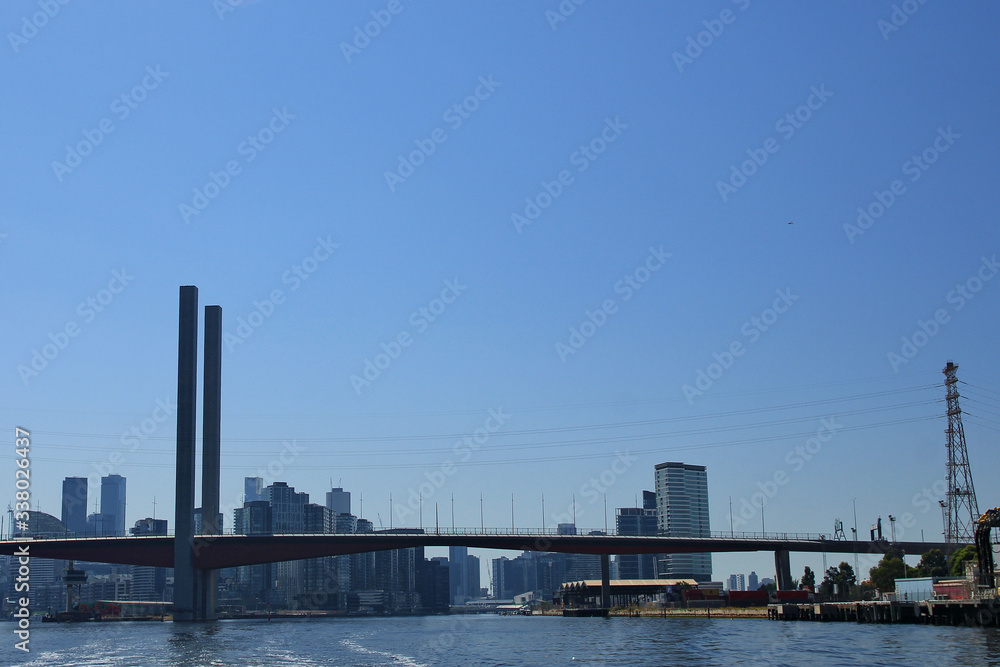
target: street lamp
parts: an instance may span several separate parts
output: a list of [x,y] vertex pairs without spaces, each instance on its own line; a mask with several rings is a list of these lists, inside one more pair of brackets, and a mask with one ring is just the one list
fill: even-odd
[[854,555],[855,565],[854,572],[856,581],[860,582],[859,575],[858,547],[857,538],[857,525],[856,502],[856,498],[853,499],[854,525],[852,529],[854,540]]
[[941,507],[943,528],[942,532],[945,542],[949,541],[948,540],[946,510],[947,506],[944,500],[939,500],[939,506]]
[[896,542],[895,529],[895,524],[896,518],[892,515],[888,515],[888,520],[889,518],[891,528],[892,542],[894,543]]

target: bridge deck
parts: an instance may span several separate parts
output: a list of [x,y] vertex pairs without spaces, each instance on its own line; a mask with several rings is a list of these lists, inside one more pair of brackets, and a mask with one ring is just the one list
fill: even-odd
[[[422,546],[433,547],[459,546],[510,550],[600,554],[684,553],[771,551],[847,553],[883,553],[892,548],[901,549],[904,553],[916,555],[935,548],[943,551],[953,545],[929,542],[860,542],[811,538],[773,537],[657,537],[602,535],[557,535],[534,533],[460,533],[411,531],[348,534],[235,535],[195,536],[193,546],[196,568],[210,569]],[[173,567],[173,536],[140,536],[142,537],[23,539],[0,541],[0,554],[14,554],[27,545],[30,557],[83,560],[120,564]]]

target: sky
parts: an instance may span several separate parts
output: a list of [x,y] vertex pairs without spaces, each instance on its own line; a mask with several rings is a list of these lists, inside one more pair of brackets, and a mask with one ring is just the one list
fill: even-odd
[[[332,484],[352,491],[355,511],[379,526],[553,527],[575,515],[580,530],[614,528],[614,508],[634,506],[661,461],[707,466],[712,530],[831,533],[837,518],[864,537],[878,516],[904,540],[940,539],[945,468],[944,365],[957,362],[965,430],[980,509],[999,504],[997,436],[1000,425],[996,193],[998,114],[995,38],[1000,8],[988,3],[588,2],[545,0],[531,3],[247,1],[66,3],[12,0],[0,7],[0,150],[0,291],[3,301],[0,419],[8,436],[8,501],[14,501],[14,428],[31,431],[31,505],[57,516],[63,477],[97,478],[113,472],[128,478],[127,525],[147,516],[173,517],[178,287],[197,285],[200,305],[221,305],[224,325],[222,499],[228,529],[246,475],[284,481],[321,503]],[[715,579],[737,572],[773,575],[771,553],[714,555]],[[819,556],[796,554],[792,572],[822,568]]]

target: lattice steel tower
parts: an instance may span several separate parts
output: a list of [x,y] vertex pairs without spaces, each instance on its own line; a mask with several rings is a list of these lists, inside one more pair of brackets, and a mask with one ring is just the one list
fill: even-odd
[[957,386],[957,372],[958,366],[949,360],[944,368],[947,405],[948,426],[945,432],[947,436],[947,468],[948,486],[946,503],[947,507],[947,517],[945,531],[946,542],[952,544],[973,544],[975,522],[980,515],[973,483],[971,468],[968,457],[959,404],[959,394]]

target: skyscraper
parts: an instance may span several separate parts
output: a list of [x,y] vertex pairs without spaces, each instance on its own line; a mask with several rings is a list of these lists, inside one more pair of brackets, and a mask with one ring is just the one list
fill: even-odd
[[245,481],[244,502],[246,503],[259,501],[263,500],[263,478],[259,477],[245,477]]
[[111,474],[101,478],[101,490],[100,513],[103,518],[102,529],[103,535],[114,536],[126,536],[125,520],[126,502],[126,478],[116,474]]
[[334,515],[341,514],[351,514],[351,493],[345,491],[340,487],[335,487],[330,491],[326,492],[326,506],[332,511]]
[[449,567],[450,595],[451,604],[456,605],[464,604],[471,595],[467,589],[468,583],[468,548],[463,546],[450,546],[449,550],[448,563]]
[[[616,513],[616,531],[617,535],[642,536],[656,536],[658,531],[655,492],[643,491],[643,508],[617,508]],[[656,578],[656,554],[624,554],[617,557],[619,569],[619,579],[649,579]]]
[[[658,535],[684,537],[710,537],[707,479],[706,467],[678,462],[666,462],[655,465],[655,476],[658,528]],[[664,554],[660,559],[659,577],[672,579],[687,578],[702,582],[712,581],[711,553],[683,553],[678,554]]]
[[87,509],[88,479],[83,477],[68,477],[63,480],[62,491],[62,502],[61,519],[68,531],[83,536],[87,531]]

